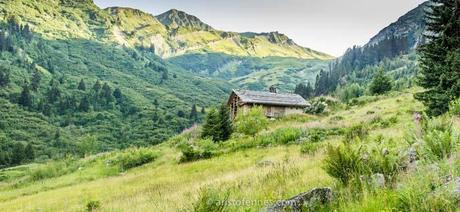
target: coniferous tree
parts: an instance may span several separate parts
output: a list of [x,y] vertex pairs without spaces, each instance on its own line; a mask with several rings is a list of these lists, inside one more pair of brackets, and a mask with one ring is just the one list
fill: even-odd
[[206,112],[206,110],[204,106],[202,106],[201,111],[202,114],[205,114]]
[[4,87],[8,85],[10,81],[10,75],[9,71],[6,67],[0,66],[0,87]]
[[100,91],[102,87],[100,82],[98,79],[95,84],[93,86],[93,90],[96,94],[100,92],[98,91]]
[[219,115],[218,111],[214,108],[213,107],[210,111],[209,110],[205,119],[205,123],[204,123],[201,135],[202,138],[206,138],[208,137],[213,139],[214,140],[218,139],[220,133],[219,126]]
[[41,75],[38,70],[34,70],[31,81],[31,88],[33,91],[37,91],[40,85],[41,79]]
[[79,111],[84,112],[88,112],[90,109],[90,103],[88,97],[85,96],[80,102],[79,107],[78,106]]
[[57,83],[54,83],[48,91],[47,93],[48,103],[52,104],[60,100],[61,96],[61,91]]
[[302,82],[295,87],[294,93],[299,95],[303,97],[304,99],[308,99],[312,96],[313,92],[313,88],[312,88],[310,83],[309,83],[306,85],[305,86]]
[[34,159],[35,157],[35,153],[32,145],[30,143],[26,145],[25,150],[24,149],[26,159],[28,159],[30,161]]
[[378,95],[383,94],[391,90],[392,88],[392,82],[390,78],[391,77],[386,76],[384,72],[383,68],[382,68],[377,71],[377,72],[369,86],[369,91],[374,95]]
[[83,79],[81,79],[79,83],[78,88],[79,90],[84,91],[86,90],[86,85]]
[[32,97],[30,93],[29,86],[25,83],[23,86],[22,91],[19,98],[18,103],[19,104],[25,107],[31,107],[32,105]]
[[196,106],[196,104],[193,104],[191,110],[190,115],[190,119],[195,120],[198,118],[198,114]]
[[118,103],[122,103],[123,97],[123,95],[120,89],[118,88],[116,88],[113,93],[114,98],[116,99]]
[[26,158],[24,145],[21,143],[18,142],[14,144],[12,150],[12,161],[11,161],[13,165],[18,165],[22,163]]
[[448,111],[448,105],[450,101],[454,100],[460,96],[460,1],[456,0],[431,0],[430,10],[426,14],[427,22],[427,28],[430,33],[426,36],[429,42],[420,48],[419,52],[421,56],[420,60],[421,74],[417,83],[426,89],[424,92],[418,93],[415,97],[427,106],[427,113],[432,116],[440,115]]
[[216,141],[224,141],[228,140],[233,132],[232,121],[230,115],[230,110],[228,106],[225,103],[220,106],[218,113],[219,124],[218,127],[219,131]]
[[110,87],[107,83],[103,83],[105,84],[102,86],[101,96],[105,99],[105,103],[107,104],[113,102],[114,98],[112,93],[112,89]]

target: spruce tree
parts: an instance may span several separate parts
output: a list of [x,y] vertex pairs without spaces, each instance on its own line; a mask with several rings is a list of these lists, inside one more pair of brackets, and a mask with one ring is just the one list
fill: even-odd
[[95,84],[93,86],[93,90],[96,94],[100,92],[98,91],[100,91],[102,87],[100,82],[98,79]]
[[217,136],[216,141],[224,141],[228,140],[233,132],[232,121],[230,115],[230,110],[228,106],[225,103],[220,106],[218,113],[219,113],[218,116],[219,121],[218,126],[219,131]]
[[190,115],[190,119],[195,120],[198,118],[198,114],[196,106],[196,104],[193,104],[191,110]]
[[427,114],[431,116],[438,116],[448,111],[448,106],[450,101],[454,100],[460,96],[460,0],[431,0],[430,8],[426,14],[428,33],[426,35],[428,42],[419,49],[420,57],[420,75],[418,79],[418,84],[426,90],[417,94],[414,97],[424,103],[427,107]]
[[86,90],[86,85],[83,79],[81,79],[79,83],[78,88],[79,90],[84,91]]
[[219,115],[218,111],[214,108],[212,108],[207,114],[206,118],[205,119],[205,123],[204,123],[201,135],[202,138],[212,138],[215,142],[217,138],[218,139],[220,133],[219,132]]
[[369,86],[369,90],[371,94],[376,95],[384,94],[392,89],[392,82],[390,78],[391,77],[386,76],[382,67],[377,72]]
[[31,107],[32,105],[32,97],[30,93],[29,86],[25,83],[23,86],[22,91],[19,98],[18,103],[20,105],[21,105],[25,107]]
[[2,66],[0,66],[0,87],[4,87],[8,85],[10,81],[10,75],[9,71],[6,67]]
[[104,83],[103,87],[102,85],[102,89],[101,96],[105,99],[105,103],[107,104],[114,101],[114,96],[113,98],[112,90],[108,84],[106,83]]
[[30,144],[31,143],[27,144],[24,151],[25,151],[25,155],[26,159],[29,159],[27,160],[32,161],[35,157],[35,153],[32,145]]
[[80,112],[88,112],[90,109],[90,104],[89,100],[87,96],[85,96],[85,98],[84,96],[82,100],[81,100],[78,108]]
[[41,75],[39,71],[35,70],[33,73],[31,81],[31,88],[33,91],[37,91],[40,85],[41,79]]
[[119,104],[120,103],[121,103],[123,99],[123,95],[120,89],[118,88],[116,88],[113,93],[113,95]]

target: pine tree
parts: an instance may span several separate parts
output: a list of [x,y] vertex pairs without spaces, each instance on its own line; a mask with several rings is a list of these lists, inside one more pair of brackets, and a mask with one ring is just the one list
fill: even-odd
[[81,79],[78,86],[78,90],[85,91],[86,89],[86,85],[83,79]]
[[198,116],[196,105],[197,104],[193,104],[191,110],[190,115],[190,119],[193,120],[197,120]]
[[220,133],[219,132],[219,115],[218,111],[214,108],[212,108],[207,114],[201,135],[202,138],[211,138],[214,140],[218,139]]
[[30,144],[31,143],[27,144],[24,151],[25,151],[25,155],[26,159],[29,159],[27,160],[32,161],[35,157],[35,153],[32,145]]
[[22,91],[19,98],[18,103],[20,105],[21,105],[25,107],[31,107],[32,105],[32,97],[30,93],[29,86],[25,83],[23,86]]
[[369,90],[371,94],[376,95],[384,94],[392,89],[392,82],[390,78],[389,77],[385,75],[383,68],[380,68],[377,72],[369,86]]
[[41,79],[41,75],[39,71],[38,70],[34,70],[31,81],[31,88],[33,91],[37,91],[40,85]]
[[10,75],[9,71],[6,67],[2,66],[0,66],[0,87],[6,87],[10,82]]
[[417,83],[426,90],[417,94],[414,96],[427,106],[427,115],[434,116],[440,115],[448,111],[448,106],[449,102],[454,100],[460,96],[460,0],[431,0],[430,10],[427,11],[427,28],[430,33],[426,36],[429,42],[421,47],[419,51],[421,57],[420,62],[420,76]]
[[11,161],[13,165],[18,165],[22,163],[26,158],[24,145],[21,143],[18,142],[14,144],[12,150],[12,161]]
[[301,83],[296,86],[295,89],[294,93],[299,95],[303,97],[305,99],[310,99],[308,98],[312,97],[313,93],[314,92],[312,87],[310,83],[308,81],[308,83],[305,87],[305,85]]
[[105,99],[105,103],[107,104],[110,103],[114,101],[114,98],[112,94],[112,90],[108,84],[106,83],[104,83],[103,87],[102,85],[102,89],[101,96]]
[[202,114],[205,114],[206,112],[206,110],[204,106],[202,106],[201,111]]
[[48,91],[47,93],[48,103],[52,104],[60,100],[61,96],[61,92],[60,88],[59,88],[57,83],[54,83]]
[[118,103],[122,103],[123,101],[123,95],[120,89],[118,88],[116,88],[113,93],[113,95],[117,101]]
[[80,102],[79,107],[78,106],[79,111],[84,112],[88,112],[90,109],[90,103],[88,97],[85,96]]
[[93,90],[96,94],[100,92],[98,91],[100,91],[102,87],[100,82],[98,79],[95,84],[93,86]]
[[219,131],[216,141],[224,141],[228,140],[233,132],[232,121],[230,115],[230,110],[228,106],[224,102],[219,109],[218,114],[219,123],[218,127]]

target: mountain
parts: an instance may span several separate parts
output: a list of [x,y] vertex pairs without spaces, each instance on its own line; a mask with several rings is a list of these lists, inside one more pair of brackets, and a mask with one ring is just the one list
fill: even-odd
[[162,24],[168,27],[168,29],[188,28],[188,29],[200,31],[210,31],[214,29],[210,26],[204,23],[198,18],[181,11],[175,9],[171,9],[171,10],[157,16],[156,17]]
[[337,87],[343,87],[355,83],[362,85],[366,85],[372,78],[374,73],[381,67],[395,79],[396,87],[400,88],[409,86],[413,84],[413,77],[417,72],[417,61],[416,48],[426,42],[423,34],[426,30],[426,23],[424,17],[425,12],[428,2],[425,2],[399,18],[398,20],[382,30],[378,34],[371,38],[369,42],[363,46],[355,46],[347,50],[344,55],[331,63],[331,69],[327,72],[320,73],[317,78],[317,82],[323,82],[318,84],[316,93],[319,95],[329,93],[335,91]]
[[[332,59],[333,57],[323,53],[299,46],[286,36],[277,32],[265,33],[242,33],[228,32],[217,30],[204,23],[198,18],[181,11],[173,9],[157,16],[153,16],[149,14],[140,12],[136,10],[127,8],[106,8],[116,20],[120,20],[113,25],[113,32],[117,42],[139,47],[139,46],[152,49],[156,54],[164,58],[168,58],[181,55],[195,53],[221,53],[236,56],[269,57],[267,56],[292,57],[306,59]],[[131,23],[127,26],[123,21]],[[164,26],[158,26],[159,22]],[[150,30],[150,28],[155,28],[155,30]]]
[[323,53],[299,46],[283,35],[277,32],[256,34],[257,33],[238,33],[216,30],[196,17],[174,9],[157,16],[146,13],[136,9],[117,7],[107,8],[103,10],[99,8],[90,0],[82,0],[72,1],[68,0],[56,1],[58,0],[36,2],[28,0],[8,0],[1,3],[3,9],[0,13],[4,20],[10,16],[16,16],[23,22],[29,23],[31,27],[36,32],[47,38],[56,39],[78,38],[85,39],[97,39],[107,42],[112,42],[132,47],[149,48],[162,58],[166,58],[191,53],[224,53],[230,55],[264,57],[268,56],[291,57],[310,59],[332,59],[333,57]]

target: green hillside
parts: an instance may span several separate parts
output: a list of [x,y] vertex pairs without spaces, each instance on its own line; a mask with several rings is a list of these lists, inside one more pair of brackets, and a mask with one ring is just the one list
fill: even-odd
[[[450,181],[445,181],[445,176],[457,176],[460,169],[457,158],[460,153],[456,151],[444,159],[434,159],[428,143],[413,143],[411,135],[415,135],[418,125],[413,120],[413,113],[424,108],[411,97],[416,90],[394,92],[386,96],[360,98],[361,105],[348,107],[337,106],[326,115],[295,117],[270,122],[268,129],[259,133],[254,137],[236,136],[226,142],[210,146],[196,137],[200,129],[193,129],[158,146],[145,149],[135,149],[98,155],[79,160],[72,159],[46,164],[33,164],[0,171],[0,208],[7,211],[16,210],[26,211],[43,210],[50,211],[73,210],[85,210],[94,207],[101,211],[141,211],[154,209],[163,211],[182,210],[209,211],[226,199],[229,203],[244,200],[253,200],[257,203],[238,203],[222,206],[226,211],[255,210],[263,209],[278,200],[288,198],[316,187],[331,187],[336,198],[329,204],[322,206],[323,210],[354,211],[381,211],[394,210],[409,211],[422,208],[427,209],[437,207],[451,211],[453,205]],[[343,145],[359,152],[359,157],[367,155],[369,167],[381,167],[386,180],[383,186],[373,183],[344,185],[326,169],[327,160],[332,157],[329,149]],[[213,153],[213,158],[180,164],[181,147],[186,142],[207,149]],[[405,169],[411,148],[416,148],[418,161],[415,167]],[[126,165],[119,165],[124,159],[147,164],[128,170]],[[458,136],[459,117],[447,117],[454,122],[453,136]],[[428,126],[442,127],[440,120],[431,120]],[[361,179],[376,173],[372,170],[370,175],[362,173]],[[305,205],[307,210],[315,205]],[[130,159],[125,158],[127,154],[131,155]]]
[[271,86],[277,86],[281,91],[288,92],[292,92],[297,84],[301,83],[305,84],[315,82],[316,77],[321,70],[327,70],[330,60],[310,60],[294,58],[278,57],[266,57],[262,58],[254,57],[241,57],[222,54],[189,54],[187,55],[179,56],[166,60],[170,62],[178,65],[187,71],[222,80],[227,80],[239,88],[245,88],[255,90],[265,90]]
[[[23,157],[21,148],[31,144],[35,152],[35,156],[29,159],[45,160],[49,158],[62,157],[69,154],[81,155],[133,146],[156,144],[201,120],[202,114],[198,113],[191,114],[192,106],[196,105],[199,109],[210,106],[221,100],[231,88],[230,84],[222,81],[208,79],[190,74],[178,67],[164,61],[149,51],[124,47],[107,43],[92,39],[72,38],[62,39],[47,39],[33,32],[34,28],[21,21],[17,16],[13,16],[0,25],[0,56],[0,69],[2,76],[6,75],[8,79],[0,88],[2,122],[0,154],[3,159],[0,166],[11,165],[27,161]],[[95,137],[97,144],[92,152],[81,152],[81,147],[88,137]],[[24,122],[24,116],[36,121]],[[17,157],[22,158],[17,161],[10,161]],[[79,87],[83,82],[84,88]]]

